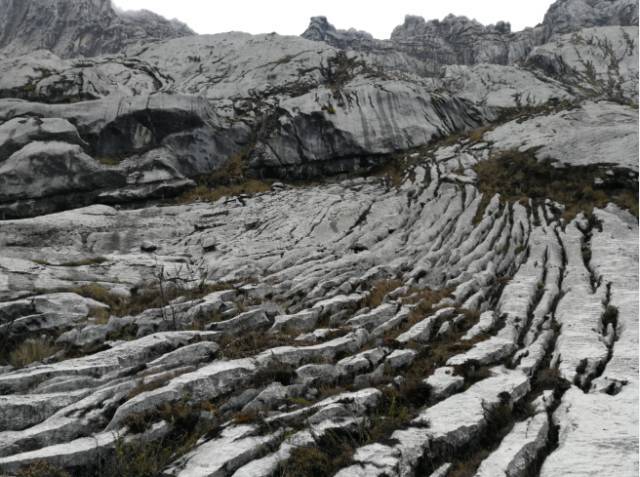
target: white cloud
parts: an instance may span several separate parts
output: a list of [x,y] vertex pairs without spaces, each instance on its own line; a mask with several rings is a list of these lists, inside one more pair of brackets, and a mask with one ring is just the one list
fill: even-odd
[[320,15],[327,16],[330,22],[340,29],[354,28],[367,31],[377,38],[388,38],[394,27],[402,23],[405,14],[421,15],[426,19],[441,19],[449,13],[474,18],[484,24],[496,23],[501,20],[511,22],[513,32],[540,23],[552,0],[532,0],[526,1],[500,0],[389,0],[382,2],[358,0],[324,0],[320,2],[307,2],[300,0],[112,0],[116,6],[126,10],[148,9],[169,18],[176,18],[186,23],[198,33],[215,33],[235,30],[253,33],[266,33],[274,31],[284,35],[299,35],[305,30],[311,16]]

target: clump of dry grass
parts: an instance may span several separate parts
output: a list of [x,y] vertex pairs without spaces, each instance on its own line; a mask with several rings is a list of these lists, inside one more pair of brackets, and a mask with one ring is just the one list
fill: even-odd
[[410,304],[417,304],[410,314],[409,321],[413,324],[428,315],[434,312],[439,303],[444,299],[450,297],[454,289],[452,288],[446,288],[433,290],[428,288],[418,290],[412,289],[407,293],[407,297],[403,299],[403,303]]
[[151,391],[159,388],[167,384],[170,378],[169,376],[164,379],[158,379],[150,381],[146,383],[142,381],[127,394],[127,400],[131,399],[136,396],[145,392]]
[[254,423],[260,419],[260,417],[258,413],[254,411],[242,411],[233,415],[233,419],[236,424],[243,424]]
[[220,311],[215,311],[208,313],[198,313],[193,319],[191,328],[194,330],[202,331],[206,330],[207,325],[218,322],[222,321],[225,319]]
[[409,170],[410,162],[402,156],[397,155],[389,158],[382,164],[372,169],[371,175],[384,178],[391,187],[398,187],[402,184],[405,174]]
[[100,257],[94,257],[82,259],[74,261],[64,262],[60,264],[60,266],[71,267],[84,266],[101,264],[109,260],[104,257],[98,256]]
[[416,475],[429,475],[445,462],[450,462],[454,464],[446,476],[465,477],[473,477],[482,461],[488,457],[512,428],[515,419],[514,410],[510,404],[506,402],[484,412],[486,424],[476,439],[468,445],[456,448],[447,443],[437,444],[430,449],[429,456],[422,459],[418,464],[416,471]]
[[89,317],[93,318],[93,322],[96,324],[107,324],[111,315],[108,309],[102,308],[94,308],[89,312]]
[[34,259],[33,262],[41,265],[52,266],[73,267],[93,265],[101,264],[109,260],[104,257],[98,256],[100,257],[94,257],[76,260],[72,261],[62,262],[58,264],[53,264],[46,260],[42,259]]
[[172,457],[173,449],[165,446],[160,442],[143,443],[134,441],[125,443],[123,440],[117,440],[115,448],[115,456],[113,468],[118,476],[123,477],[155,477],[161,474],[165,466],[171,461]]
[[95,283],[85,285],[72,289],[71,291],[85,297],[93,299],[109,306],[112,314],[117,314],[125,305],[127,298],[119,294],[114,293],[105,287]]
[[138,290],[129,297],[117,294],[98,284],[89,284],[70,290],[76,293],[103,303],[109,306],[111,315],[120,316],[135,315],[152,308],[159,308],[178,297],[183,297],[188,300],[193,300],[214,292],[234,288],[230,283],[219,283],[190,288],[177,287],[167,283],[162,290],[157,286],[149,286]]
[[172,462],[193,448],[202,435],[216,435],[219,429],[215,421],[206,423],[200,418],[203,411],[215,414],[216,409],[209,402],[193,403],[186,399],[171,403],[166,403],[147,413],[130,416],[126,423],[132,433],[141,433],[148,429],[154,422],[165,421],[170,427],[169,432],[160,440],[153,442],[141,442],[134,440],[126,442],[120,438],[116,443],[114,468],[109,470],[108,475],[117,475],[121,477],[157,477]]
[[482,142],[484,134],[493,129],[493,126],[485,126],[473,130],[469,132],[468,132],[467,136],[470,141],[474,143]]
[[231,185],[210,187],[205,185],[200,185],[192,189],[185,192],[176,199],[178,203],[183,204],[197,202],[214,202],[223,197],[231,197],[241,195],[254,195],[260,193],[267,192],[271,189],[271,185],[267,182],[254,179],[249,179],[240,183]]
[[436,290],[426,288],[422,289],[411,288],[400,301],[404,304],[411,304],[416,305],[409,314],[408,318],[398,326],[387,331],[383,336],[384,345],[395,347],[398,343],[394,343],[395,338],[426,317],[436,311],[441,300],[450,296],[453,290],[452,288],[448,288]]
[[274,382],[278,382],[283,385],[289,385],[293,383],[296,376],[295,367],[281,362],[277,360],[271,360],[268,365],[258,371],[253,378],[253,386],[261,386],[268,385]]
[[[301,447],[294,450],[288,462],[282,464],[277,475],[293,477],[312,475],[319,477],[333,475],[340,469],[352,463],[352,457],[356,448],[375,442],[381,442],[390,437],[394,431],[407,425],[424,406],[430,403],[431,396],[430,387],[423,382],[437,367],[441,366],[453,355],[468,349],[476,342],[487,337],[479,337],[475,340],[461,343],[459,338],[477,321],[478,313],[459,309],[467,318],[456,325],[452,334],[434,341],[429,347],[423,347],[418,353],[412,364],[402,374],[402,382],[389,386],[398,372],[387,368],[378,385],[383,394],[380,405],[370,413],[367,420],[355,430],[331,432],[317,440],[314,446]],[[450,290],[420,290],[414,292],[411,301],[424,301],[423,310],[430,308],[441,299],[449,294]],[[319,399],[348,390],[353,390],[352,386],[335,386],[321,391]]]
[[333,450],[338,452],[332,456],[325,450],[321,448],[308,446],[310,447],[297,447],[292,450],[290,457],[286,462],[281,465],[276,474],[282,477],[306,477],[310,476],[319,477],[334,475],[330,472],[336,471],[340,469],[339,465],[346,466],[352,453],[352,449],[345,450],[334,446]]
[[100,163],[107,166],[116,166],[120,164],[124,159],[123,157],[113,156],[98,156],[94,158]]
[[46,338],[38,338],[36,339],[27,339],[17,346],[14,350],[9,353],[9,363],[16,368],[21,368],[26,366],[35,362],[39,362],[55,354],[59,350],[56,346],[52,344],[50,340]]
[[267,333],[261,330],[256,331],[251,331],[237,336],[227,335],[223,336],[219,342],[222,353],[227,359],[235,359],[247,357],[278,346],[303,345],[306,343],[296,341],[294,336],[283,332],[275,334]]
[[363,305],[370,308],[374,308],[380,305],[383,301],[387,294],[401,286],[402,286],[402,281],[397,279],[383,279],[375,282],[372,287],[368,296]]
[[198,186],[185,192],[176,198],[176,202],[181,204],[199,201],[212,202],[224,197],[235,196],[243,194],[250,195],[269,191],[272,188],[269,182],[251,178],[247,176],[246,156],[249,151],[243,151],[230,157],[223,167],[211,173],[198,178]]
[[203,431],[197,427],[200,421],[200,413],[204,411],[216,414],[218,409],[208,401],[196,402],[191,402],[187,395],[184,399],[172,402],[166,402],[150,410],[140,413],[135,413],[130,415],[125,419],[124,424],[133,433],[141,433],[150,428],[154,422],[164,421],[171,425],[172,429],[171,434],[167,437],[175,437],[176,433],[183,437],[188,434],[198,431]]
[[45,461],[37,461],[20,469],[16,475],[16,477],[71,477],[70,474],[61,469],[55,467]]

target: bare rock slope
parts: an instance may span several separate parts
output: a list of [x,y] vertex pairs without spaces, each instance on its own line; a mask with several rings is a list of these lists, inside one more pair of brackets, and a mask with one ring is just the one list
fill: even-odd
[[[0,25],[18,11],[35,15],[44,4],[53,9],[44,45],[36,31],[1,29],[0,56],[0,476],[252,477],[259,476],[633,476],[638,474],[638,5],[627,1],[560,0],[553,5],[541,26],[513,34],[505,24],[486,27],[458,16],[434,22],[411,17],[385,42],[364,33],[334,29],[317,17],[302,37],[232,33],[199,36],[155,16],[115,12],[108,2],[0,1]],[[105,10],[105,29],[67,17],[74,8]]]

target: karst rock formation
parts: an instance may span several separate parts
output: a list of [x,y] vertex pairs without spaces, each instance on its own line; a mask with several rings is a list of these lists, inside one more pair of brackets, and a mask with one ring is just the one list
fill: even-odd
[[638,3],[634,0],[556,0],[539,25],[515,33],[505,21],[489,26],[453,14],[436,21],[408,15],[386,41],[359,30],[338,30],[324,17],[313,17],[303,35],[224,33],[198,36],[184,24],[147,12],[122,12],[106,0],[0,0],[0,475],[16,477],[323,477],[475,476],[496,477],[638,476]]

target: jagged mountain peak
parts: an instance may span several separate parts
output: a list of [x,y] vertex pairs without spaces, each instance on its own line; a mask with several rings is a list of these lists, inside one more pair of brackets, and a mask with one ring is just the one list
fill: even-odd
[[549,39],[552,35],[567,33],[586,27],[613,25],[629,26],[638,24],[638,0],[558,0],[551,5],[544,18],[543,24],[545,28],[545,38]]
[[[628,26],[638,24],[638,4],[636,0],[557,0],[549,9],[542,23],[517,32],[512,32],[510,23],[502,21],[487,26],[469,17],[450,14],[441,19],[427,20],[419,15],[406,15],[403,23],[394,28],[388,41],[375,39],[368,33],[354,30],[338,30],[324,17],[312,17],[308,29],[301,35],[306,39],[323,42],[340,49],[357,51],[374,58],[374,63],[382,60],[385,65],[411,72],[418,70],[422,75],[433,76],[439,75],[443,66],[456,64],[471,65],[486,63],[507,65],[522,62],[534,48],[547,42],[555,35],[574,32],[586,27],[614,25]],[[399,57],[387,62],[389,51],[394,51]]]
[[325,17],[315,17],[305,37],[230,32],[200,36],[148,12],[120,13],[106,0],[2,0],[0,68],[0,473],[4,476],[304,477],[511,476],[638,476],[638,450],[638,27],[615,25],[630,2],[561,1],[546,23],[578,30],[545,38],[545,25],[512,34],[506,23],[487,27],[464,17],[449,16],[435,22],[409,16],[390,40],[377,40],[362,31],[335,29]]
[[[447,14],[442,20],[436,19],[425,20],[422,16],[409,14],[405,16],[404,23],[393,30],[400,32],[409,29],[434,28],[446,26],[461,25],[481,30],[487,29],[496,31],[500,33],[511,33],[511,26],[509,22],[500,21],[493,25],[485,25],[474,19],[469,19],[468,17],[461,15]],[[390,38],[394,37],[393,31]]]
[[61,57],[92,56],[119,52],[129,44],[141,41],[146,42],[194,34],[187,26],[175,20],[167,20],[151,11],[124,12],[114,8],[110,0],[0,0],[0,51],[6,54],[13,55],[26,53],[40,49],[47,49]]

